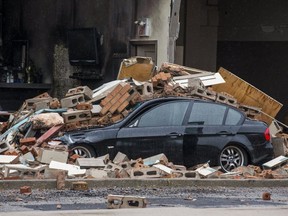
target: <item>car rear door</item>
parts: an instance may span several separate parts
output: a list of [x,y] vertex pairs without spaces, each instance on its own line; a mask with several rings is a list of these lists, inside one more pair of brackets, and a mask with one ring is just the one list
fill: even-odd
[[171,101],[163,103],[151,108],[143,114],[132,121],[131,123],[120,129],[117,135],[116,150],[124,153],[128,155],[130,159],[144,158],[152,156],[157,154],[164,153],[169,160],[175,163],[183,163],[183,136],[185,129],[183,122],[186,113],[191,101],[181,100],[176,101]]
[[226,144],[230,142],[237,133],[244,118],[242,114],[234,109],[222,104],[198,101],[194,101],[191,112],[187,121],[183,140],[184,156],[184,164],[190,166],[210,161],[210,165],[218,165],[218,156],[220,152]]

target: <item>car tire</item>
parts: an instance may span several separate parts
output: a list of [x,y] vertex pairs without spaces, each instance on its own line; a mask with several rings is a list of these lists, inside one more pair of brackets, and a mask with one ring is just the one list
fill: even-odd
[[87,145],[74,145],[71,149],[72,154],[76,154],[80,156],[82,158],[89,158],[96,157],[96,154],[93,148]]
[[240,147],[233,145],[229,145],[231,146],[226,146],[221,152],[219,158],[219,163],[221,167],[221,168],[224,172],[228,172],[240,166],[247,166],[248,162],[247,152]]

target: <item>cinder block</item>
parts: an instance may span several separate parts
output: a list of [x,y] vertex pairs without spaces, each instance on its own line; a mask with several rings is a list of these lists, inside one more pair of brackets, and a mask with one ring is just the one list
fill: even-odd
[[138,91],[142,99],[146,99],[144,100],[151,99],[153,96],[153,84],[151,83],[146,82],[142,85],[137,87],[137,91]]
[[162,177],[161,171],[157,168],[151,167],[147,167],[149,168],[135,168],[131,169],[130,174],[131,178],[158,178]]
[[63,118],[65,123],[69,123],[81,121],[90,120],[92,117],[90,110],[74,110],[76,111],[71,111],[63,113],[62,112],[62,116]]
[[216,97],[216,101],[222,103],[223,103],[233,106],[237,107],[238,106],[236,98],[234,98],[230,96],[220,93],[217,93]]
[[84,95],[82,94],[78,94],[80,95],[76,95],[68,97],[61,99],[61,107],[64,108],[71,108],[75,107],[78,103],[82,103],[85,102],[84,97]]
[[86,175],[88,178],[92,178],[101,179],[108,178],[107,172],[106,171],[92,168],[90,168],[90,169],[86,171]]
[[55,161],[59,162],[66,163],[68,158],[68,152],[66,151],[62,151],[46,149],[40,148],[38,154],[37,160],[42,163],[49,164],[50,164],[51,161]]
[[106,165],[105,165],[103,160],[102,159],[90,158],[79,158],[77,159],[75,164],[81,167],[80,168],[80,169],[93,168],[105,168]]
[[76,130],[76,129],[80,128],[80,122],[79,121],[75,121],[77,122],[67,123],[65,125],[65,130],[68,131]]
[[118,152],[113,160],[113,163],[118,164],[124,162],[129,161],[129,158],[124,154],[120,152]]
[[145,208],[147,205],[147,201],[145,197],[134,196],[130,196],[112,195],[111,194],[107,196],[107,208],[111,209],[128,208]]
[[104,170],[107,171],[115,171],[117,168],[117,170],[121,170],[123,168],[121,166],[114,164],[110,162],[108,162],[105,167]]
[[47,104],[45,103],[49,103],[48,104],[52,101],[52,98],[48,98],[44,97],[45,98],[33,98],[25,100],[26,104],[26,109],[30,110],[31,109],[35,110],[36,106],[36,103],[38,103],[39,108],[41,103]]
[[92,99],[93,91],[87,86],[78,86],[80,87],[73,88],[68,90],[68,91],[65,96],[66,97],[73,96],[71,95],[83,94],[85,98],[85,99],[89,100]]
[[50,107],[50,100],[47,99],[39,102],[36,102],[34,105],[34,110],[37,111],[41,110],[42,109],[49,109]]
[[166,165],[169,162],[167,156],[166,158],[165,154],[161,153],[162,154],[155,155],[148,158],[143,159],[143,162],[144,164],[149,166],[152,165],[159,163]]

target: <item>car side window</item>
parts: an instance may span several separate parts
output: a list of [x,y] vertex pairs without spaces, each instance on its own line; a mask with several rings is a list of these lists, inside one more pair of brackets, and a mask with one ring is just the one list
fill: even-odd
[[166,126],[177,126],[182,125],[183,120],[186,112],[189,105],[188,101],[180,101],[175,102],[171,102],[159,105],[145,113],[139,118],[131,125],[130,126],[134,127],[136,126],[141,127],[145,127]]
[[202,102],[194,102],[190,115],[188,122],[189,125],[222,125],[225,114],[227,107],[222,105],[210,103]]
[[242,118],[242,114],[239,112],[235,110],[230,108],[228,111],[225,123],[225,125],[237,125],[239,123]]

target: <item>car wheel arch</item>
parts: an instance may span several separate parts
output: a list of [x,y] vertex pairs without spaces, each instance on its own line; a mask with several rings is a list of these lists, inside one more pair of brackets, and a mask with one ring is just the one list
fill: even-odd
[[219,165],[223,168],[221,165],[221,155],[224,150],[230,147],[233,148],[234,146],[237,150],[237,147],[243,154],[244,162],[244,166],[249,164],[251,160],[251,156],[247,147],[241,143],[235,142],[231,142],[229,143],[223,147],[223,148],[219,153],[218,157],[218,161]]
[[81,157],[89,157],[87,158],[92,157],[96,157],[97,155],[96,149],[91,145],[83,143],[78,143],[80,144],[74,144],[70,146],[69,145],[69,150],[71,154],[77,154]]

